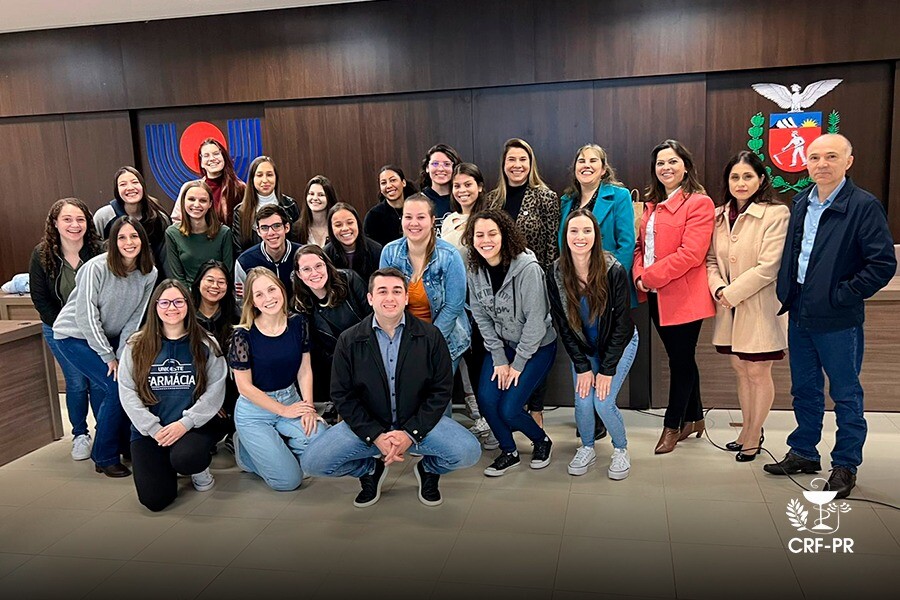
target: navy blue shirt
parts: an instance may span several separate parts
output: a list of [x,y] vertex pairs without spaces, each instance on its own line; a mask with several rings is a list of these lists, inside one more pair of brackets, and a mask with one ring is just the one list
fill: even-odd
[[597,318],[591,319],[589,305],[586,297],[582,296],[580,300],[579,312],[581,317],[583,332],[587,340],[592,347],[596,347],[598,345],[599,333]]
[[236,328],[234,332],[228,358],[230,366],[236,370],[251,370],[253,385],[265,392],[272,392],[288,388],[295,382],[304,354],[309,352],[311,348],[307,332],[306,318],[301,314],[290,315],[285,331],[273,338],[264,334],[254,324],[249,331],[243,328]]

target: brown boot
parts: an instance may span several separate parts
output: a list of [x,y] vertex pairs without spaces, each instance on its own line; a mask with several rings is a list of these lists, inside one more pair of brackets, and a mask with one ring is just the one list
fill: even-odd
[[703,418],[702,420],[691,422],[685,422],[680,431],[679,441],[683,441],[695,433],[697,438],[700,438],[705,430],[705,422]]
[[662,454],[672,452],[679,439],[679,429],[664,427],[663,431],[654,451],[655,454]]

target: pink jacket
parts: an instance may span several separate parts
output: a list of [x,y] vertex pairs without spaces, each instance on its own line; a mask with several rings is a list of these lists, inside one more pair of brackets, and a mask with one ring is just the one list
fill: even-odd
[[[647,203],[642,218],[634,255],[633,278],[636,283],[639,278],[647,289],[657,289],[658,297],[660,324],[665,326],[682,324],[715,316],[715,305],[709,292],[706,268],[706,257],[713,233],[715,208],[711,198],[702,194],[692,194],[686,197],[681,191],[660,205]],[[648,267],[644,267],[644,249],[647,223],[650,216],[656,210],[654,230],[655,262]],[[639,291],[638,297],[641,302],[646,301],[646,294]]]

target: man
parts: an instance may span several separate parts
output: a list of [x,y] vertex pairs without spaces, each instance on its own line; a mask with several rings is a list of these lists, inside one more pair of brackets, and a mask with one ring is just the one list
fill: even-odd
[[303,457],[304,471],[314,476],[352,476],[360,479],[361,490],[354,502],[355,507],[367,507],[377,503],[390,464],[404,461],[410,449],[423,456],[414,469],[418,485],[418,498],[426,506],[437,506],[443,501],[438,486],[440,475],[476,464],[481,454],[479,442],[468,430],[450,418],[442,416],[451,399],[453,380],[450,355],[446,342],[437,328],[404,312],[408,299],[408,284],[403,274],[395,268],[383,268],[374,272],[369,281],[368,301],[375,313],[342,333],[336,346],[332,369],[331,396],[343,421],[312,442]]
[[282,206],[269,204],[259,209],[256,215],[256,231],[263,240],[259,245],[249,248],[239,256],[235,264],[235,295],[239,312],[243,301],[244,283],[251,268],[262,266],[274,272],[285,286],[289,304],[293,291],[291,277],[294,266],[294,257],[300,246],[286,239],[291,227],[289,217]]
[[764,466],[765,471],[777,475],[818,472],[821,468],[817,445],[821,438],[824,410],[824,373],[828,378],[838,426],[828,487],[840,498],[846,498],[855,485],[857,468],[861,463],[867,428],[864,416],[863,393],[859,380],[864,348],[863,328],[864,301],[886,285],[895,274],[897,264],[884,208],[878,199],[855,185],[845,174],[853,162],[851,144],[843,135],[822,135],[808,146],[807,169],[815,184],[795,197],[777,282],[777,294],[782,306],[781,313],[789,312],[789,350],[794,414],[798,425],[786,440],[790,450],[782,461]]

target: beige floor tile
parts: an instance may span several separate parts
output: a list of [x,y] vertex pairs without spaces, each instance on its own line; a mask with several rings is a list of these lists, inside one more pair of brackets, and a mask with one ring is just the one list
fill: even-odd
[[428,580],[419,580],[411,581],[405,578],[395,577],[364,577],[344,574],[340,576],[327,577],[312,595],[313,600],[326,599],[345,600],[349,598],[380,597],[389,597],[398,600],[420,600],[424,598],[428,598],[434,588],[435,582]]
[[[554,446],[551,462],[547,467],[537,470],[530,468],[531,452],[530,445],[527,450],[523,445],[519,444],[521,464],[500,477],[485,478],[482,484],[482,489],[503,489],[518,490],[528,492],[541,490],[557,492],[561,491],[568,492],[573,478],[567,472],[566,468],[574,452],[560,452]],[[498,456],[498,451],[485,452],[485,458],[475,468],[482,471]]]
[[[189,478],[179,478],[178,494],[174,502],[161,513],[168,515],[185,515],[209,498],[208,493],[198,493],[193,489]],[[121,512],[146,514],[151,511],[139,503],[136,492],[133,490],[106,509],[111,512]]]
[[46,555],[85,558],[100,558],[129,560],[177,523],[183,517],[148,512],[144,514],[106,512],[98,515],[41,552]]
[[[783,544],[786,548],[791,538],[804,537],[822,537],[826,542],[836,537],[849,538],[853,540],[853,554],[863,554],[900,555],[900,545],[873,509],[864,504],[848,501],[850,511],[839,515],[839,529],[831,535],[819,536],[807,531],[800,531],[792,525],[787,515],[787,503],[770,504],[769,509]],[[807,511],[807,527],[811,528],[819,517],[818,509],[801,495],[796,497]],[[838,515],[827,516],[826,524],[833,527]]]
[[765,504],[748,502],[726,502],[722,501],[667,498],[667,511],[671,542],[759,547],[781,548],[782,544],[775,526]]
[[0,581],[0,594],[5,598],[49,599],[54,598],[81,598],[124,565],[123,561],[61,557],[37,556],[21,566]]
[[251,543],[268,524],[269,520],[207,517],[190,515],[185,517],[165,532],[135,557],[136,560],[143,561],[220,566],[226,566]]
[[751,470],[754,466],[735,463],[733,459],[724,465],[712,465],[712,464],[692,466],[673,465],[663,470],[666,499],[689,499],[763,503],[764,499],[756,479]]
[[247,569],[230,566],[224,569],[203,591],[196,599],[201,600],[247,600],[251,598],[310,598],[328,575],[313,570],[299,571],[288,571]]
[[97,515],[94,511],[66,509],[51,509],[24,507],[0,520],[0,552],[36,554],[64,537]]
[[98,585],[88,596],[100,598],[127,598],[131,600],[158,600],[162,598],[194,598],[222,572],[222,567],[190,565],[163,564],[155,562],[130,561],[126,563],[110,577]]
[[[307,522],[315,522],[325,520],[360,525],[367,523],[372,519],[375,507],[360,509],[353,506],[353,500],[360,490],[358,480],[354,478],[314,478],[304,482],[300,490],[275,517],[278,520],[301,520]],[[381,493],[385,494],[384,486]]]
[[854,554],[833,554],[827,551],[813,554],[790,554],[789,559],[806,598],[817,600],[844,600],[852,598],[878,599],[896,597],[900,584],[900,572],[897,556],[889,556]]
[[490,489],[482,487],[478,492],[463,526],[463,530],[506,532],[513,533],[562,534],[566,520],[566,512],[569,496],[567,491],[556,492],[540,490],[534,490],[526,494],[520,491],[505,489]]
[[30,506],[45,508],[66,508],[90,510],[105,510],[126,496],[136,494],[132,477],[114,479],[99,475],[97,480],[73,479],[30,503]]
[[259,479],[259,484],[245,485],[243,479],[235,475],[230,477],[217,475],[215,487],[211,491],[201,493],[191,488],[187,493],[205,496],[205,500],[192,508],[189,514],[217,517],[228,517],[270,519],[275,518],[294,500],[299,497],[300,492],[274,492]]
[[616,540],[589,537],[565,536],[562,542],[554,589],[587,592],[601,592],[609,594],[674,597],[675,591],[670,544],[666,542],[654,542],[630,540]]
[[[665,493],[663,478],[663,468],[655,458],[645,453],[637,455],[629,451],[631,462],[631,469],[627,479],[616,481],[608,479],[607,472],[611,450],[598,444],[596,447],[598,455],[597,463],[584,476],[572,476],[570,490],[574,494],[591,494],[614,495],[627,497],[646,496],[654,496],[662,498]],[[567,458],[567,462],[574,456],[574,452]]]
[[[422,528],[411,525],[390,526],[378,524],[372,524],[365,527],[360,533],[357,539],[350,544],[337,561],[340,571],[360,577],[390,577],[407,575],[411,580],[427,580],[436,581],[441,573],[458,536],[457,532]],[[396,562],[390,560],[385,548],[402,548],[402,558]]]
[[669,538],[665,499],[655,496],[637,496],[633,497],[575,494],[570,494],[565,526],[565,535],[586,536],[609,538],[668,542]]
[[457,600],[461,598],[500,600],[551,600],[553,592],[549,589],[513,587],[506,587],[483,585],[474,586],[470,584],[453,582],[439,581],[432,592],[431,600]]
[[426,529],[458,531],[463,525],[477,494],[486,488],[462,483],[454,485],[444,485],[443,477],[441,481],[442,504],[436,507],[425,506],[418,499],[416,482],[411,474],[397,481],[387,493],[382,492],[382,497],[376,505],[365,509],[356,509],[363,511],[372,511],[371,523],[390,526],[410,525]]
[[812,489],[813,485],[820,486],[822,482],[813,483],[815,479],[828,476],[828,472],[824,471],[818,474],[797,474],[792,476],[793,480],[789,477],[769,474],[762,470],[762,465],[767,463],[761,463],[758,468],[754,469],[754,474],[766,503],[785,504],[791,499],[801,496],[803,491],[797,484],[803,485],[805,489]]
[[888,508],[876,507],[874,511],[876,515],[882,522],[886,528],[892,535],[895,541],[900,543],[900,511]]
[[363,528],[358,525],[349,525],[331,521],[302,521],[287,520],[272,522],[249,544],[242,548],[232,564],[236,568],[263,569],[331,572],[340,569],[339,560],[346,550],[354,545]]
[[553,588],[561,541],[561,536],[530,534],[504,534],[461,531],[441,576],[440,581],[466,583],[475,587],[484,584],[490,585],[537,588]]
[[[655,600],[666,597],[654,596],[614,595],[602,593],[583,592],[579,592],[560,590],[554,590],[552,600]],[[598,587],[602,587],[602,583],[598,583]]]
[[0,471],[0,505],[11,506],[24,506],[59,488],[70,479],[67,478],[48,476],[41,472],[33,471],[23,471],[8,469],[6,464]]
[[731,546],[718,546],[672,543],[677,593],[679,598],[719,600],[726,597],[730,600],[757,600],[761,598],[800,599],[804,597],[784,549]]
[[[7,575],[26,562],[33,558],[34,555],[26,554],[0,553],[0,579]],[[0,583],[0,589],[2,589],[2,583]]]

